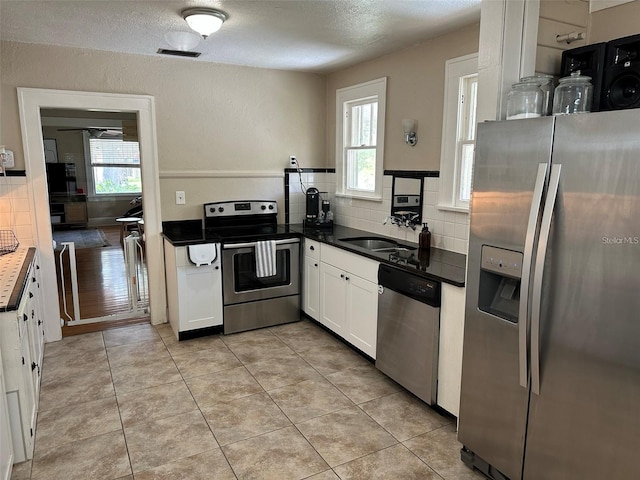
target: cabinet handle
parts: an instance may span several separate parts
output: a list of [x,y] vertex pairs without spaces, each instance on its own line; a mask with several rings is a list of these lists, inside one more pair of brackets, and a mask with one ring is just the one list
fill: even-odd
[[39,318],[37,324],[40,325],[42,324],[42,320],[40,319]]
[[316,263],[313,264],[315,265],[313,266],[318,267],[318,264]]
[[344,278],[343,279],[346,277],[344,276],[346,275],[342,274],[341,273],[340,278]]
[[345,280],[347,280],[348,282],[349,278],[348,275],[347,277],[346,275]]
[[311,251],[314,251],[315,250],[314,246],[311,246],[309,247]]
[[36,278],[34,277],[32,277],[32,282],[36,282]]
[[27,314],[23,314],[23,319],[25,322],[28,321],[28,317],[29,318]]
[[36,369],[38,365],[34,362],[32,362],[31,367],[32,371]]
[[29,292],[29,298],[33,298],[33,296],[34,296],[32,292]]

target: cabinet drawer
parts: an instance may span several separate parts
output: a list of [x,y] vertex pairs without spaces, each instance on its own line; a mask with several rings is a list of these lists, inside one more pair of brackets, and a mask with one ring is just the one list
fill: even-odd
[[379,263],[364,257],[324,244],[321,247],[321,261],[329,264],[377,284],[377,276]]
[[320,256],[320,243],[316,241],[308,239],[304,239],[304,255],[310,257],[315,260],[319,260]]

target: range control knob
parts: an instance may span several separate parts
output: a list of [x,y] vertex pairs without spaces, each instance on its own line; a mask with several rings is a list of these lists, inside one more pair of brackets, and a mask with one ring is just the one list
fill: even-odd
[[264,205],[262,205],[261,208],[261,210],[266,210],[267,207]]
[[269,210],[273,210],[274,208],[273,204],[271,204],[268,206]]
[[221,213],[224,212],[224,207],[218,207],[218,211]]
[[215,213],[215,207],[210,207],[209,211],[211,212],[209,213]]

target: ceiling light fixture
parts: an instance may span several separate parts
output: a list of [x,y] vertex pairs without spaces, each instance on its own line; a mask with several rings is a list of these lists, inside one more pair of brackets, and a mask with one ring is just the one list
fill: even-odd
[[172,31],[165,33],[164,37],[166,42],[176,50],[183,51],[190,51],[202,42],[202,37],[195,32],[189,31]]
[[202,7],[196,7],[192,8],[187,8],[181,12],[183,17],[191,29],[199,33],[205,39],[211,34],[219,30],[224,22],[228,18],[227,14],[217,9]]

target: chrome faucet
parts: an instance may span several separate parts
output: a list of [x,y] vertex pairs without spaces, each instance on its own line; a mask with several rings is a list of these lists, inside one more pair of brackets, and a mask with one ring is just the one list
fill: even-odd
[[390,221],[392,225],[396,225],[402,227],[410,228],[415,231],[418,224],[419,215],[407,212],[400,215],[401,216],[393,215],[387,216],[383,222],[383,225],[385,225]]

